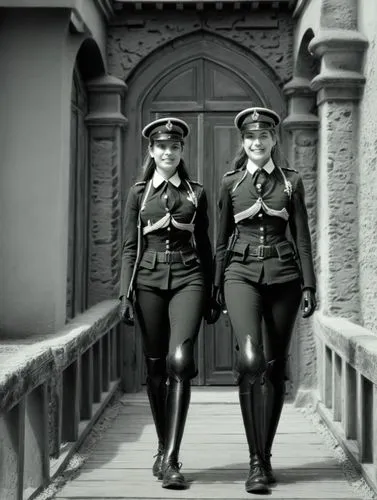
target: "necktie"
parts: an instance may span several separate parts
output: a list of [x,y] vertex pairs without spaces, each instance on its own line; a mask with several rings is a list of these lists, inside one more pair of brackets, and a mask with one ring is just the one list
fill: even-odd
[[267,179],[267,177],[264,169],[263,168],[258,170],[260,171],[256,173],[255,184],[258,192],[262,192],[262,188],[265,183]]

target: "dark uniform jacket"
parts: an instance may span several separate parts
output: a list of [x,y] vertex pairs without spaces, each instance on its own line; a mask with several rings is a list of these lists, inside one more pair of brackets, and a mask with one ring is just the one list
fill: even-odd
[[[224,279],[242,276],[255,283],[274,284],[301,278],[303,288],[311,288],[315,290],[316,284],[312,255],[311,241],[302,179],[296,170],[283,168],[287,183],[276,165],[270,173],[265,173],[266,181],[261,187],[257,178],[258,172],[253,174],[245,168],[229,172],[223,176],[219,202],[220,214],[216,253],[215,286],[221,287]],[[264,249],[257,249],[261,245],[271,247],[278,254],[264,259],[260,258]],[[289,226],[294,245],[287,239],[287,228]],[[231,252],[226,250],[231,241],[233,248]]]
[[[135,287],[154,287],[163,290],[175,289],[187,283],[197,282],[205,285],[208,298],[210,297],[213,277],[212,252],[208,231],[207,198],[202,185],[198,182],[182,180],[179,185],[164,181],[156,188],[152,181],[136,183],[130,188],[125,208],[124,218],[120,296],[126,295],[130,298]],[[169,252],[180,252],[183,261],[169,263]],[[159,262],[162,253],[166,254],[167,262]],[[192,233],[187,229],[192,222]],[[172,219],[166,224],[166,216]],[[164,227],[158,227],[165,220]],[[133,272],[135,278],[131,284]],[[138,230],[138,221],[141,222]]]

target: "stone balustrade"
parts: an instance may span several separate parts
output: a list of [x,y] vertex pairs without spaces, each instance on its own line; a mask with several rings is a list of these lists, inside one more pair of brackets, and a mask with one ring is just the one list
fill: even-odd
[[316,334],[317,352],[319,402],[317,404],[317,410],[356,468],[361,471],[363,475],[374,490],[377,485],[377,336],[371,331],[345,319],[315,314],[313,327]]
[[0,341],[0,500],[26,500],[48,485],[52,478],[63,470],[73,453],[82,442],[120,384],[123,364],[123,346],[117,300],[110,300],[101,302],[75,318],[56,334],[32,339]]

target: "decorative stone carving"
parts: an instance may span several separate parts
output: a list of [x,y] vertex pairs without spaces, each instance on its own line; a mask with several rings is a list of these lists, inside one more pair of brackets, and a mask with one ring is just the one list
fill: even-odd
[[102,300],[116,296],[119,278],[121,235],[121,210],[120,189],[121,179],[122,129],[127,125],[127,118],[121,113],[122,98],[127,88],[124,82],[112,76],[107,75],[91,81],[88,85],[89,95],[89,113],[86,118],[86,122],[89,128],[89,159],[91,175],[90,196],[90,207],[91,231],[89,237],[88,306],[92,305]]
[[293,23],[290,13],[285,11],[257,11],[246,17],[244,12],[235,12],[225,16],[224,13],[213,11],[209,14],[205,12],[196,11],[185,11],[184,15],[178,12],[153,12],[148,18],[145,13],[119,13],[109,27],[108,38],[108,57],[109,71],[125,81],[141,61],[156,50],[177,39],[195,32],[207,32],[233,41],[256,54],[271,67],[282,82],[288,81],[292,74],[292,51]]

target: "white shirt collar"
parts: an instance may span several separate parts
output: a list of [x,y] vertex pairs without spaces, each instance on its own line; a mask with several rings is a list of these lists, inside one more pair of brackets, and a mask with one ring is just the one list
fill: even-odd
[[[248,167],[246,167],[250,174],[252,175],[257,171],[259,167],[249,159],[248,158],[247,166]],[[275,166],[271,158],[270,158],[268,162],[263,166],[263,168],[267,173],[271,174],[271,173],[275,168]]]
[[[153,176],[153,180],[152,180],[154,188],[158,188],[163,182],[167,182],[165,178],[161,176],[157,170],[155,170]],[[170,182],[176,187],[177,187],[181,184],[181,180],[177,171],[176,170],[175,174],[168,179],[168,182]]]

